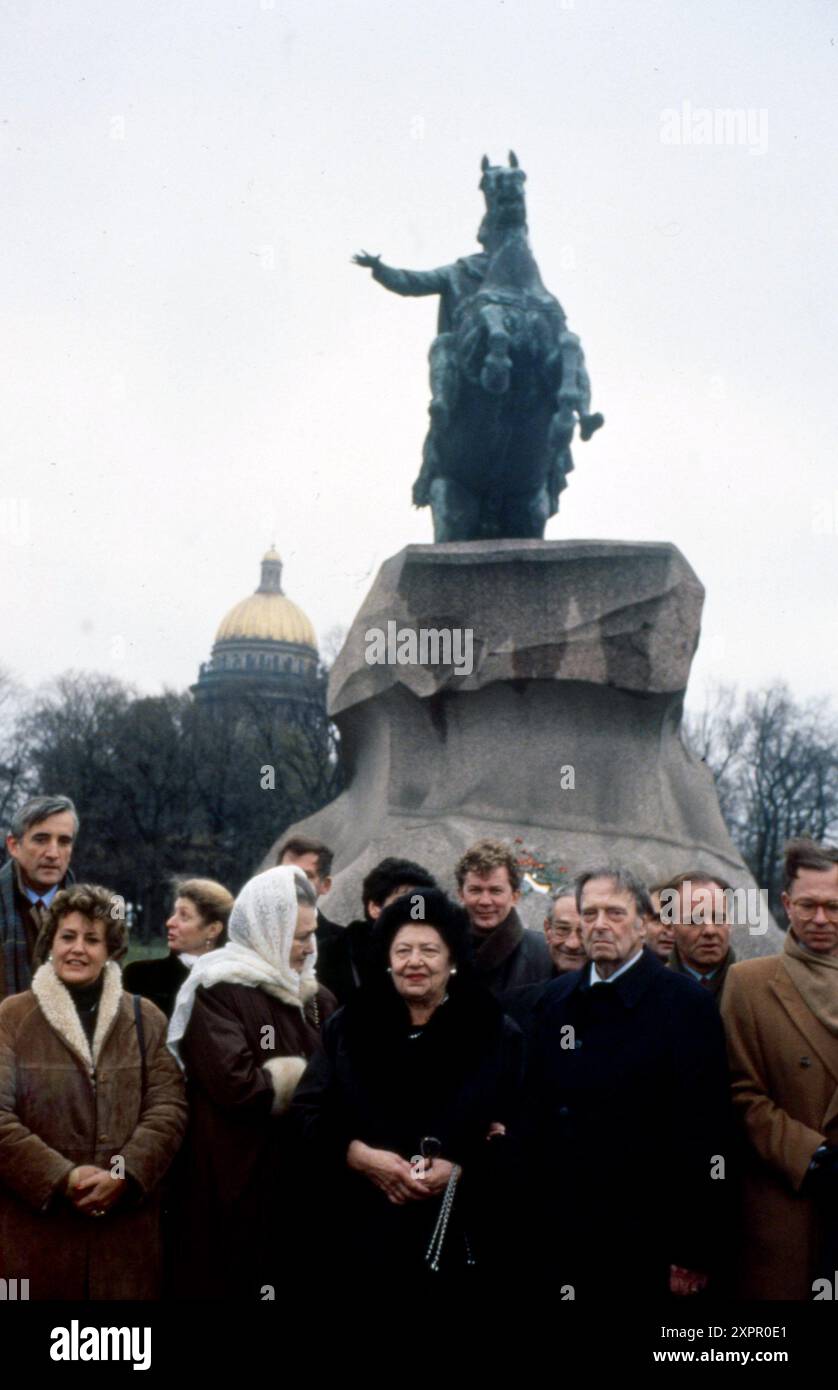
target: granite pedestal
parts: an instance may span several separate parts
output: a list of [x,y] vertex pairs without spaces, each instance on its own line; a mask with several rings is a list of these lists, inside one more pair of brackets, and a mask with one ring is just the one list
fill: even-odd
[[[453,864],[470,843],[483,836],[502,838],[572,872],[608,861],[626,862],[650,882],[696,867],[754,893],[756,886],[724,827],[710,770],[684,746],[680,733],[684,697],[699,636],[704,590],[682,555],[670,544],[599,541],[523,541],[510,540],[410,546],[383,564],[331,672],[328,703],[341,735],[349,783],[340,798],[292,830],[321,838],[335,849],[334,887],[322,905],[328,917],[342,923],[360,915],[360,883],[367,871],[385,855],[399,855],[425,864],[448,889],[454,888]],[[758,923],[735,928],[733,943],[739,957],[776,952],[782,935],[764,910]],[[544,900],[535,893],[521,903],[533,926],[543,917]],[[444,656],[444,633],[454,634],[448,665],[401,658]]]

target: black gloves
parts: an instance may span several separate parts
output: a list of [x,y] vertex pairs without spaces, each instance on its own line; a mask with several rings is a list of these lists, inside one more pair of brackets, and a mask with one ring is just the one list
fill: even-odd
[[838,1147],[822,1144],[815,1152],[806,1173],[800,1190],[802,1195],[819,1200],[838,1200]]

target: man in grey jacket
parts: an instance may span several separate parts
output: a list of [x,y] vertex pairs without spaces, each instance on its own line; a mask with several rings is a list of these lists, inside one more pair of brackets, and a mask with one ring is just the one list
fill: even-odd
[[478,978],[496,997],[515,987],[550,980],[554,966],[543,934],[525,929],[515,909],[520,897],[521,872],[511,849],[503,843],[486,839],[477,842],[462,856],[455,870],[460,897],[470,918],[475,969]]

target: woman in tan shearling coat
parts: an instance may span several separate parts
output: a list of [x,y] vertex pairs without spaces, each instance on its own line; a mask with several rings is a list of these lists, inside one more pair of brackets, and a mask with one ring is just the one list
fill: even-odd
[[0,1008],[0,1278],[28,1279],[30,1300],[149,1299],[159,1296],[160,1260],[159,1185],[181,1142],[186,1126],[186,1103],[179,1068],[166,1047],[166,1017],[148,1001],[140,1001],[139,1021],[132,998],[123,991],[116,957],[124,953],[125,935],[113,895],[104,889],[79,884],[56,895],[38,947],[52,954],[36,973],[30,990],[6,999]]

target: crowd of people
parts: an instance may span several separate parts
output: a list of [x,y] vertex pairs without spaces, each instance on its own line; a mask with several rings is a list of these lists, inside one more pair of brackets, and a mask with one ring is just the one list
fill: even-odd
[[124,902],[106,887],[75,883],[70,865],[79,822],[71,799],[58,795],[28,801],[13,818],[0,888],[0,1279],[26,1279],[32,1299],[266,1299],[318,1273],[326,1253],[335,1285],[376,1276],[465,1286],[516,1267],[563,1299],[739,1298],[809,1300],[838,1267],[838,849],[801,838],[786,845],[783,904],[789,925],[780,954],[736,960],[730,884],[698,866],[648,886],[626,865],[592,865],[553,886],[540,931],[525,926],[518,912],[523,873],[509,844],[480,840],[453,865],[455,900],[420,863],[391,856],[373,867],[363,880],[359,919],[338,927],[317,908],[331,886],[331,852],[319,841],[293,836],[235,898],[218,882],[187,877],[176,884],[165,957],[120,966],[128,948]]

